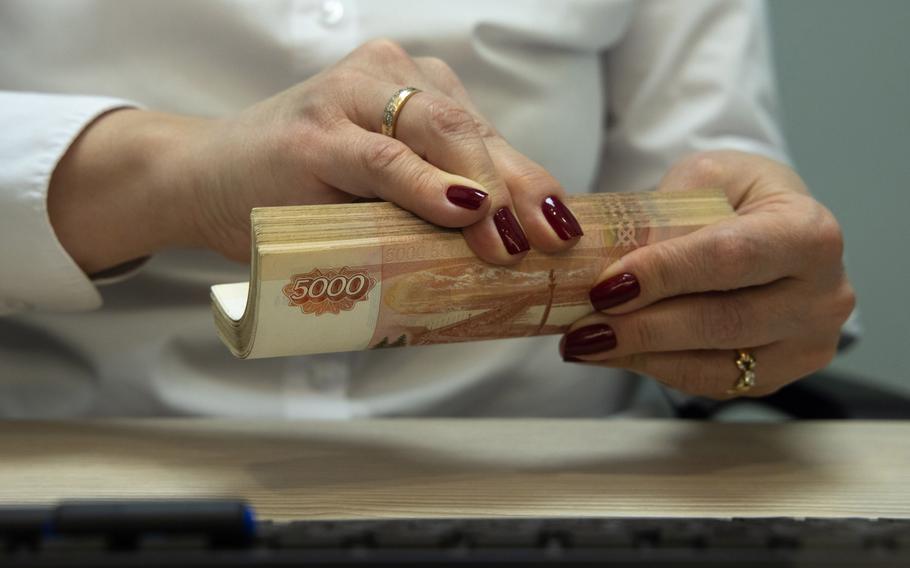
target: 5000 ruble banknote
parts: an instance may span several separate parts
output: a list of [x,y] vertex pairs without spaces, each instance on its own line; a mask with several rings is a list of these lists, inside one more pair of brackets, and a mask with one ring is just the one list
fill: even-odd
[[254,252],[250,283],[224,284],[211,288],[217,333],[237,357],[267,357],[504,338],[561,333],[576,319],[592,311],[587,293],[603,269],[624,254],[640,246],[683,235],[733,214],[722,192],[707,190],[676,193],[595,194],[569,197],[568,202],[584,229],[585,234],[570,252],[547,254],[532,250],[519,264],[507,267],[489,265],[472,254],[459,231],[436,227],[389,203],[263,208],[252,211]]

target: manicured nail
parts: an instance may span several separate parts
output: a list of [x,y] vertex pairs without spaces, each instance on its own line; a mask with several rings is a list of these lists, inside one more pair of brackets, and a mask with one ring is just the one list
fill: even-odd
[[456,185],[449,187],[446,191],[446,196],[448,200],[454,204],[467,209],[475,210],[479,209],[488,195],[487,193],[477,189],[469,187]]
[[568,240],[584,235],[583,231],[579,223],[576,218],[568,208],[556,196],[549,196],[542,201],[541,208],[544,216],[559,238],[563,240]]
[[637,297],[640,293],[640,286],[635,276],[629,273],[622,273],[606,280],[596,285],[590,290],[589,295],[591,303],[596,310],[600,311],[605,310],[623,303]]
[[615,348],[617,343],[614,331],[608,324],[595,324],[583,327],[566,334],[563,350],[563,357],[575,357],[600,353]]
[[513,255],[528,251],[530,247],[528,240],[517,220],[509,208],[504,207],[497,210],[493,217],[494,223],[508,253]]

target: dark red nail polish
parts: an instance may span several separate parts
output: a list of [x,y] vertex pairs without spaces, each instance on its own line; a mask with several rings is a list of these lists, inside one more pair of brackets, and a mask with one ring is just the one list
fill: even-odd
[[594,324],[574,330],[565,336],[563,352],[564,357],[575,357],[600,353],[615,348],[617,343],[614,331],[608,324]]
[[590,290],[589,295],[591,303],[596,310],[605,310],[623,303],[637,297],[640,293],[640,286],[635,276],[629,273],[622,273],[600,283],[595,286]]
[[525,234],[517,220],[509,208],[504,207],[497,210],[493,217],[494,223],[508,253],[513,255],[528,251],[530,247],[528,240]]
[[556,196],[549,196],[542,201],[541,208],[544,216],[559,238],[563,240],[568,240],[584,235],[583,231],[579,223],[576,218],[568,208]]
[[446,196],[448,200],[454,204],[467,209],[476,210],[480,208],[488,194],[480,190],[469,187],[456,185],[449,187],[446,191]]

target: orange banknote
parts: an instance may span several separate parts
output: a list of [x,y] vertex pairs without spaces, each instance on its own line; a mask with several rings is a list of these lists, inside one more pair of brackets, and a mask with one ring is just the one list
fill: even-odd
[[[668,194],[598,194],[572,197],[569,202],[586,233],[570,251],[551,255],[532,250],[520,263],[507,267],[490,265],[475,257],[458,231],[437,229],[407,217],[397,218],[371,234],[369,214],[350,215],[359,225],[357,239],[320,238],[319,231],[297,242],[284,237],[270,242],[256,242],[251,283],[213,286],[214,307],[219,334],[238,357],[261,357],[423,345],[563,333],[573,321],[593,311],[587,294],[605,267],[633,249],[662,240],[678,237],[733,214],[722,193],[709,191]],[[274,218],[260,220],[259,232],[254,213],[254,235],[277,234],[282,231]],[[328,218],[337,212],[324,207],[310,217]]]

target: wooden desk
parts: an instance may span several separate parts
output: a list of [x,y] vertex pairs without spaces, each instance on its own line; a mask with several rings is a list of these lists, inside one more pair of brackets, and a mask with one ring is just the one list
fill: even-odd
[[43,503],[65,498],[240,497],[250,500],[262,519],[493,516],[791,516],[910,517],[910,422],[831,422],[768,424],[718,424],[671,421],[476,421],[400,420],[349,422],[273,422],[128,420],[88,422],[0,422],[0,504]]

